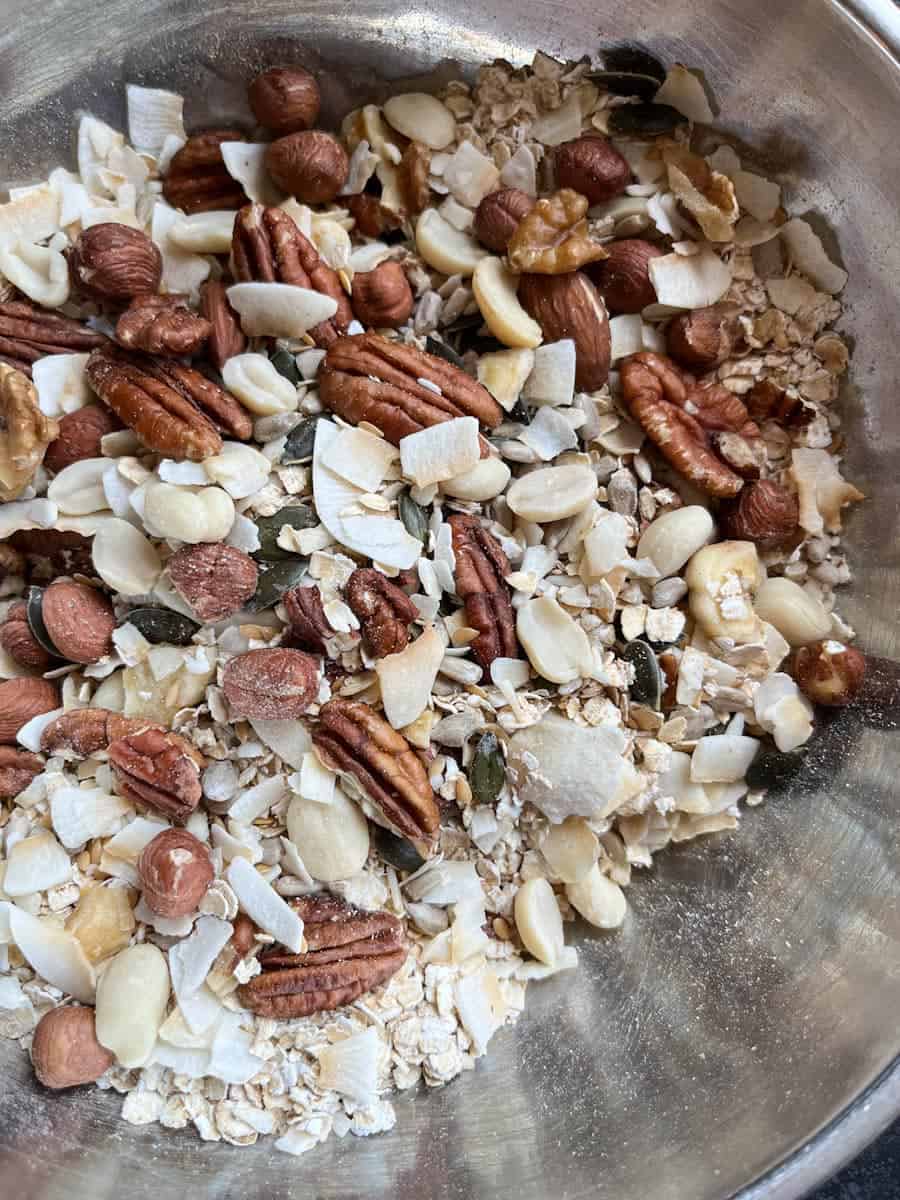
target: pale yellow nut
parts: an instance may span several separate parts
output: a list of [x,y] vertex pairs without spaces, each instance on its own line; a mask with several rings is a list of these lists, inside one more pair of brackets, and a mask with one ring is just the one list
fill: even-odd
[[591,924],[599,928],[608,930],[618,928],[623,922],[628,908],[623,891],[616,883],[601,873],[596,863],[578,883],[566,885],[566,895],[573,907]]
[[664,578],[676,574],[687,561],[711,539],[714,531],[713,519],[706,509],[698,505],[689,505],[660,515],[648,525],[638,543],[636,558],[650,558]]
[[336,787],[330,805],[296,796],[292,799],[287,814],[288,835],[297,848],[305,866],[313,878],[326,883],[350,877],[362,869],[368,856],[369,846],[368,824],[365,817],[357,805],[350,801],[340,787]]
[[280,374],[265,355],[253,353],[232,356],[224,365],[222,375],[225,386],[255,415],[265,416],[296,411],[299,402],[296,389],[287,378]]
[[454,498],[477,502],[484,502],[494,498],[502,493],[509,481],[511,474],[510,469],[504,461],[497,457],[489,457],[481,460],[471,469],[444,482],[440,486],[441,492]]
[[450,144],[456,135],[456,121],[451,111],[437,98],[427,93],[409,93],[390,98],[383,106],[384,116],[391,126],[406,137],[419,142],[434,150],[442,150]]
[[96,1034],[98,1041],[115,1055],[120,1065],[129,1068],[138,1068],[146,1063],[153,1049],[164,1016],[170,989],[169,973],[165,955],[150,942],[127,947],[115,957],[104,972],[97,986],[96,1005]]
[[506,346],[533,348],[540,344],[542,339],[541,327],[527,314],[517,298],[518,277],[507,270],[500,258],[487,257],[478,262],[473,275],[473,289],[480,312],[492,333]]
[[148,531],[158,536],[189,543],[216,542],[224,540],[228,535],[234,522],[235,513],[234,502],[224,490],[214,485],[204,488],[179,486],[155,481],[148,484],[145,496],[144,516]]
[[685,579],[690,589],[690,610],[707,637],[727,637],[742,643],[757,639],[761,632],[759,619],[753,609],[752,596],[764,579],[764,571],[759,562],[756,547],[753,543],[742,541],[725,541],[704,547],[694,554],[685,573]]
[[569,817],[564,822],[551,826],[540,847],[541,851],[556,878],[567,884],[574,884],[584,878],[599,858],[600,846],[598,837],[582,817]]
[[512,512],[526,520],[538,523],[546,523],[572,516],[579,512],[597,496],[597,478],[591,468],[584,464],[573,463],[560,466],[543,468],[530,472],[516,480],[509,489],[506,499]]
[[755,608],[758,616],[775,627],[791,646],[801,646],[828,637],[831,631],[831,617],[818,600],[793,581],[782,578],[772,578],[763,583],[756,597]]
[[428,265],[448,276],[457,274],[464,277],[471,276],[479,264],[486,259],[487,253],[470,235],[455,228],[444,219],[435,208],[425,210],[418,219],[415,233],[417,250]]
[[551,966],[558,962],[564,949],[563,923],[552,887],[545,878],[535,878],[528,881],[520,887],[515,897],[514,912],[517,930],[526,949],[538,960]]
[[104,887],[98,886],[83,892],[74,911],[66,923],[66,929],[76,937],[91,963],[97,963],[124,949],[128,944],[135,925],[135,921],[126,889],[119,887]]

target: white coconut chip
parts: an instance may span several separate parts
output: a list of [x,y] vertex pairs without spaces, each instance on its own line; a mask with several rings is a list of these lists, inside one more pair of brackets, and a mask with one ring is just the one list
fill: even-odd
[[443,179],[455,199],[461,204],[474,209],[488,193],[496,190],[499,182],[499,172],[492,159],[484,156],[471,142],[467,140],[461,142],[447,163],[443,173]]
[[162,289],[170,293],[195,294],[210,274],[210,262],[205,258],[184,249],[169,237],[170,230],[183,219],[183,214],[159,199],[154,205],[151,223],[151,237],[161,252],[163,265],[162,276]]
[[382,1053],[382,1043],[374,1027],[370,1026],[365,1031],[323,1047],[318,1056],[319,1074],[317,1085],[319,1090],[325,1092],[332,1090],[348,1097],[362,1105],[370,1103],[377,1097],[379,1063]]
[[503,167],[500,173],[500,182],[503,187],[518,188],[531,196],[537,196],[537,167],[533,152],[527,145],[521,145]]
[[50,809],[53,828],[63,845],[70,850],[80,849],[89,840],[100,837],[109,837],[118,831],[124,818],[132,811],[130,805],[122,798],[97,788],[62,787],[55,790],[50,797]]
[[[354,248],[350,257],[350,269],[354,274],[369,272],[381,263],[391,257],[392,247],[385,243],[376,241],[361,245]],[[325,351],[316,352],[324,356]]]
[[161,150],[167,137],[172,136],[182,139],[186,138],[183,120],[183,97],[172,92],[129,84],[126,88],[129,139],[133,146],[140,151],[155,155]]
[[575,344],[572,339],[564,339],[559,341],[539,346],[534,349],[533,368],[522,390],[523,397],[532,405],[562,406],[571,404],[575,386],[576,357]]
[[252,728],[261,741],[279,757],[283,762],[297,770],[301,769],[305,754],[312,749],[312,740],[306,728],[299,720],[263,720],[254,718],[250,720]]
[[[197,919],[193,932],[169,950],[169,966],[173,988],[183,1015],[189,1027],[196,1033],[210,1026],[221,1010],[220,1002],[209,992],[208,996],[200,996],[190,1012],[188,1007],[193,999],[198,996],[217,957],[232,936],[233,924],[213,916],[203,915]],[[256,874],[252,867],[247,868]]]
[[377,662],[375,668],[378,677],[386,718],[395,729],[401,729],[416,720],[428,706],[436,677],[444,655],[444,642],[434,626],[429,626],[419,637],[399,652],[382,657]]
[[44,891],[70,880],[72,876],[72,864],[68,854],[50,831],[42,831],[16,842],[9,851],[3,881],[3,891],[11,897],[17,898]]
[[311,751],[304,754],[296,789],[299,795],[306,800],[325,805],[329,805],[333,802],[337,778],[336,773],[323,764],[318,755]]
[[730,286],[732,274],[730,266],[726,265],[711,248],[705,247],[698,254],[688,257],[676,254],[664,255],[649,261],[649,272],[659,303],[680,309],[692,309],[710,306],[720,299]]
[[576,88],[558,108],[538,118],[531,127],[530,138],[547,146],[555,146],[578,137],[581,133],[582,119],[582,100]]
[[230,252],[235,218],[236,214],[231,210],[215,210],[185,215],[180,215],[178,220],[172,224],[168,234],[171,243],[183,250],[195,254],[226,254]]
[[248,1018],[241,1012],[225,1011],[216,1030],[208,1067],[207,1074],[229,1084],[246,1084],[265,1066],[264,1060],[251,1052],[254,1036],[243,1027]]
[[514,348],[480,355],[478,362],[478,380],[491,394],[506,412],[511,411],[519,398],[526,381],[534,368],[535,352],[527,348]]
[[401,438],[399,445],[402,471],[405,477],[412,480],[421,488],[450,479],[471,469],[477,464],[481,456],[478,421],[475,417],[461,417],[441,422]]
[[578,439],[572,426],[560,410],[550,407],[544,407],[539,409],[536,415],[519,436],[518,440],[532,449],[541,461],[549,462],[565,451],[577,447]]
[[293,953],[300,953],[304,945],[302,920],[298,916],[263,877],[243,858],[235,858],[230,864],[226,873],[226,879],[233,889],[241,907],[260,927]]
[[54,354],[38,359],[32,366],[32,379],[37,391],[40,410],[47,416],[56,418],[79,409],[91,401],[93,394],[86,380],[85,369],[89,354]]
[[691,778],[693,782],[729,783],[743,779],[759,748],[759,741],[750,737],[722,734],[704,737],[697,744],[692,755],[691,768]]
[[474,864],[470,861],[448,861],[428,863],[416,873],[405,880],[402,886],[412,900],[442,907],[472,898],[482,899],[482,886]]
[[609,324],[611,343],[611,363],[614,365],[622,359],[632,354],[640,352],[644,349],[643,332],[644,324],[640,314],[623,314],[611,318]]
[[710,123],[715,119],[700,79],[681,64],[674,64],[668,71],[665,80],[654,97],[654,103],[669,105],[693,122],[704,124]]
[[806,221],[800,218],[793,218],[780,227],[779,233],[795,266],[819,289],[832,295],[840,293],[846,284],[848,277],[847,272],[832,262],[825,250],[821,240]]
[[28,190],[16,198],[0,206],[0,247],[8,247],[22,240],[29,243],[36,243],[51,237],[59,228],[60,202],[58,194],[48,183]]
[[137,817],[104,844],[104,854],[109,858],[130,862],[136,862],[146,845],[161,832],[169,827],[168,823],[160,820],[152,820],[141,817]]
[[45,728],[64,712],[64,708],[58,708],[46,713],[40,714],[32,718],[19,729],[16,738],[19,745],[35,754],[41,752],[41,738]]
[[824,449],[798,448],[793,450],[790,472],[797,487],[799,506],[799,521],[801,528],[814,535],[820,535],[824,532],[837,533],[842,529],[841,510],[845,505],[864,499],[863,494],[842,477],[835,458]]
[[508,1010],[503,1000],[495,973],[487,967],[457,980],[454,986],[454,1001],[461,1023],[472,1041],[474,1055],[479,1056],[484,1054],[493,1035],[503,1023]]
[[281,775],[273,775],[263,780],[253,787],[241,792],[238,798],[231,806],[228,813],[230,819],[251,824],[267,812],[285,796],[287,789],[286,780]]
[[358,428],[342,428],[321,456],[323,465],[365,492],[377,492],[390,466],[398,456],[397,448],[385,439]]
[[783,752],[794,750],[807,741],[812,734],[814,711],[811,704],[800,692],[794,680],[786,674],[776,672],[761,682],[754,696],[754,713],[761,728],[772,735],[779,750]]
[[227,289],[228,300],[240,317],[243,330],[248,336],[300,337],[320,323],[333,317],[337,310],[337,302],[332,298],[314,290],[280,283],[251,282],[234,284]]
[[93,1004],[96,982],[94,969],[77,939],[50,918],[40,919],[14,904],[3,904],[8,917],[11,937],[25,959],[38,975],[55,987],[85,1004]]
[[225,141],[220,148],[226,169],[231,176],[242,185],[248,197],[254,202],[270,206],[278,205],[284,198],[283,194],[275,185],[265,168],[265,156],[270,143],[253,143],[234,141]]
[[622,563],[628,555],[627,545],[631,532],[631,527],[625,517],[618,513],[601,511],[598,515],[594,525],[584,538],[585,558],[582,569],[586,570],[588,578],[597,582]]
[[668,769],[660,773],[657,783],[658,792],[661,798],[672,798],[676,810],[692,813],[705,814],[711,810],[706,790],[702,784],[695,782],[691,779],[691,755],[677,751],[671,751]]

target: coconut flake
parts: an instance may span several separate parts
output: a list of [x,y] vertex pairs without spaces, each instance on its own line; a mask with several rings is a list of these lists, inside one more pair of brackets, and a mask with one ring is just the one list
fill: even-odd
[[318,1089],[323,1092],[332,1090],[349,1097],[357,1103],[363,1105],[371,1103],[376,1097],[378,1088],[378,1067],[382,1049],[382,1043],[374,1027],[370,1025],[365,1031],[325,1046],[319,1052],[318,1058],[319,1068]]
[[566,450],[574,449],[578,444],[578,439],[572,426],[560,410],[550,407],[544,407],[539,409],[532,421],[521,433],[518,440],[532,449],[541,461],[550,461]]
[[32,366],[32,378],[37,391],[40,410],[47,416],[56,418],[79,409],[91,401],[93,395],[86,379],[85,368],[89,355],[85,354],[61,354],[47,355],[37,360]]
[[243,858],[234,858],[226,871],[226,879],[233,889],[241,907],[260,927],[293,953],[300,953],[304,945],[302,920],[298,916],[263,877]]
[[759,748],[759,741],[750,737],[722,734],[704,737],[697,744],[692,755],[691,768],[691,780],[695,782],[730,783],[743,779]]
[[180,95],[160,89],[146,88],[130,84],[126,88],[129,140],[139,150],[155,156],[161,150],[167,137],[173,136],[183,140],[186,136],[183,121],[183,99]]
[[170,826],[166,822],[137,817],[105,843],[103,850],[107,857],[129,862],[136,862],[146,845],[156,836]]
[[240,317],[243,330],[248,336],[300,337],[311,329],[334,316],[337,310],[337,302],[331,297],[310,289],[280,283],[251,282],[234,284],[227,289],[228,300]]
[[385,439],[358,428],[342,428],[321,456],[323,465],[365,492],[377,492],[390,466],[397,456],[397,449]]
[[303,798],[327,806],[333,802],[337,777],[335,772],[325,766],[316,754],[311,751],[304,754],[297,784],[298,793]]
[[231,210],[215,210],[185,215],[180,215],[178,220],[173,223],[168,234],[171,243],[180,249],[193,254],[226,254],[230,252],[236,213]]
[[575,386],[576,357],[575,344],[571,338],[539,346],[534,349],[533,368],[523,388],[523,395],[532,405],[562,406],[571,404]]
[[527,145],[521,145],[503,167],[500,173],[500,182],[503,187],[518,188],[531,196],[537,196],[537,167],[533,152]]
[[596,581],[602,578],[621,564],[628,555],[627,545],[631,532],[630,524],[623,515],[613,512],[601,511],[597,516],[595,524],[584,538],[585,560],[583,566],[587,571],[589,580]]
[[56,190],[47,183],[31,189],[0,206],[0,247],[8,247],[20,241],[31,243],[42,242],[57,232],[60,212],[60,201]]
[[126,800],[97,788],[62,787],[55,790],[50,797],[50,809],[53,828],[63,845],[70,850],[76,850],[93,838],[108,837],[117,832],[123,819],[131,810]]
[[13,904],[5,904],[12,939],[33,970],[50,984],[85,1004],[93,1004],[96,984],[94,969],[76,938],[50,918],[40,919]]
[[399,652],[382,657],[376,663],[375,669],[378,677],[386,718],[395,729],[400,729],[416,720],[427,708],[445,649],[444,643],[434,626],[429,626],[416,640]]
[[484,1054],[492,1036],[503,1023],[508,1010],[502,998],[496,975],[492,970],[486,968],[458,979],[454,986],[454,1001],[461,1023],[472,1041],[474,1055],[479,1056]]
[[796,267],[819,289],[832,295],[840,293],[846,284],[848,277],[847,272],[832,262],[825,250],[821,240],[806,221],[800,218],[793,218],[780,227],[779,233]]
[[403,886],[414,901],[420,901],[437,906],[444,906],[473,898],[482,899],[482,886],[474,864],[469,861],[443,861],[428,864],[404,882]]
[[14,843],[9,852],[3,882],[3,892],[12,897],[20,897],[43,891],[69,881],[72,875],[72,866],[69,856],[50,831],[42,831]]
[[459,203],[474,209],[488,193],[496,190],[499,180],[499,172],[493,161],[478,150],[470,141],[466,140],[460,144],[445,166],[442,178],[453,196]]
[[210,274],[210,264],[207,259],[185,250],[168,236],[172,227],[183,219],[183,214],[159,199],[154,205],[151,224],[151,237],[159,249],[163,259],[162,288],[165,292],[194,294]]
[[34,753],[41,753],[41,738],[45,728],[65,711],[62,707],[49,712],[37,715],[23,725],[18,731],[16,737],[17,742],[24,748]]
[[649,272],[659,303],[679,309],[703,308],[713,304],[724,295],[731,283],[731,268],[723,262],[711,248],[704,246],[698,254],[688,257],[676,254],[665,255],[649,260]]
[[581,133],[582,119],[582,100],[576,88],[569,95],[562,105],[536,120],[531,127],[530,136],[531,140],[542,143],[546,146],[555,146],[578,137]]
[[312,749],[312,740],[306,728],[299,720],[271,720],[251,719],[250,724],[261,741],[285,763],[298,770],[302,767],[305,754]]
[[229,1084],[246,1084],[264,1067],[264,1060],[252,1052],[251,1048],[254,1043],[254,1036],[243,1027],[248,1018],[244,1013],[226,1011],[222,1016],[214,1037],[207,1074]]
[[402,471],[405,477],[412,480],[420,487],[450,479],[469,470],[477,464],[481,455],[478,422],[475,417],[462,417],[441,422],[401,438],[399,445]]
[[274,775],[263,780],[253,787],[243,791],[229,809],[229,818],[247,824],[251,824],[267,812],[284,797],[287,791],[286,782],[282,776]]
[[265,167],[265,156],[270,143],[251,143],[235,141],[224,141],[220,148],[225,167],[231,177],[241,184],[250,200],[268,206],[278,205],[283,198],[283,194],[275,186]]
[[674,64],[668,71],[665,79],[654,98],[654,103],[668,105],[685,116],[691,121],[702,124],[709,124],[715,119],[701,81],[689,70],[681,64]]

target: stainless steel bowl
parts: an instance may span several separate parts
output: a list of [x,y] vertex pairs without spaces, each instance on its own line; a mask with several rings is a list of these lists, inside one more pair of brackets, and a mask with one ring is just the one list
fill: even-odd
[[[264,1146],[248,1152],[118,1122],[118,1098],[84,1091],[52,1097],[35,1086],[25,1056],[7,1042],[0,1047],[0,1195],[170,1200],[187,1194],[273,1200],[309,1190],[323,1200],[340,1197],[614,1197],[618,1200],[712,1200],[798,1197],[855,1153],[900,1110],[900,858],[896,801],[900,739],[878,706],[826,721],[803,776],[789,791],[746,815],[737,836],[694,843],[660,856],[658,869],[630,889],[632,911],[620,936],[585,938],[579,973],[533,987],[527,1012],[516,1028],[499,1035],[476,1073],[439,1092],[400,1099],[395,1133],[368,1141],[332,1141],[299,1163]],[[81,107],[120,124],[126,80],[184,90],[189,123],[245,117],[244,83],[261,63],[300,61],[316,68],[324,82],[327,118],[339,118],[359,96],[390,90],[390,82],[419,72],[432,80],[497,56],[524,63],[536,48],[574,58],[604,43],[638,39],[668,58],[703,67],[728,128],[760,150],[763,164],[786,183],[793,211],[822,214],[850,274],[844,325],[855,341],[854,373],[846,392],[849,474],[872,498],[853,515],[848,541],[857,584],[842,604],[869,652],[898,659],[900,460],[900,336],[897,131],[900,114],[900,19],[889,0],[854,11],[834,0],[649,0],[625,6],[612,0],[442,1],[403,10],[385,0],[256,0],[142,0],[0,0],[0,183],[29,183],[70,157],[72,116]]]

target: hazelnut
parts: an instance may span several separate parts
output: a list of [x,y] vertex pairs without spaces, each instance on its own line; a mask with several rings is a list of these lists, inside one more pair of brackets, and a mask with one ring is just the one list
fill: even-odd
[[713,306],[682,314],[671,321],[667,333],[667,349],[672,358],[690,370],[705,370],[720,365],[729,357],[733,350],[732,311],[724,306]]
[[273,67],[259,74],[250,85],[248,97],[251,108],[258,122],[279,136],[309,129],[315,124],[320,109],[320,92],[315,78],[303,68]]
[[169,828],[156,835],[144,848],[138,861],[138,871],[143,897],[149,907],[160,916],[170,920],[193,913],[215,876],[208,850],[201,841],[184,829]]
[[91,299],[125,305],[137,294],[158,292],[162,271],[162,257],[159,249],[145,233],[125,225],[111,222],[97,224],[81,232],[67,259],[72,287]]
[[303,203],[310,204],[328,203],[334,199],[348,178],[349,162],[343,146],[330,134],[317,130],[293,133],[278,139],[268,147],[265,160],[267,169],[276,185]]
[[535,200],[522,190],[515,188],[506,188],[491,193],[484,197],[478,206],[474,218],[473,231],[476,237],[482,244],[499,254],[505,254],[509,241],[520,222],[534,208]]
[[736,497],[722,502],[719,513],[720,528],[724,537],[739,541],[751,541],[764,550],[776,549],[790,541],[797,532],[799,525],[799,505],[796,495],[771,478],[747,483]]
[[48,635],[62,657],[71,662],[93,664],[110,652],[112,645],[112,634],[116,626],[115,616],[109,599],[96,588],[69,580],[54,582],[43,594],[41,613]]
[[397,261],[385,261],[370,271],[354,275],[352,301],[356,318],[365,326],[371,328],[397,328],[409,318],[414,306],[414,300],[411,288],[402,266]]
[[9,609],[6,620],[0,628],[0,645],[16,663],[31,670],[46,671],[51,663],[51,656],[37,640],[32,632],[27,620],[27,609],[25,603],[16,603]]
[[826,639],[800,647],[795,653],[793,661],[793,674],[800,688],[813,703],[829,707],[842,707],[851,703],[862,689],[866,671],[866,661],[864,655],[856,649],[834,640]]
[[562,144],[557,149],[555,156],[557,187],[573,189],[586,197],[592,206],[613,199],[624,191],[631,179],[631,170],[625,158],[601,135],[589,134]]
[[664,252],[660,247],[646,240],[635,238],[620,240],[607,244],[608,257],[592,267],[589,273],[603,296],[610,314],[633,314],[656,302],[657,296],[649,275],[649,262],[653,259],[662,256]]
[[96,1037],[94,1009],[84,1006],[70,1005],[57,1008],[45,1014],[38,1023],[34,1033],[31,1050],[34,1071],[39,1081],[47,1088],[60,1089],[94,1082],[113,1064],[114,1056],[100,1044]]
[[120,424],[109,410],[98,405],[90,405],[66,414],[59,419],[59,435],[49,446],[45,455],[44,465],[51,473],[56,474],[73,463],[83,459],[101,457],[101,439],[107,434],[121,428]]
[[60,694],[56,684],[42,678],[25,677],[7,680],[0,683],[0,745],[15,745],[19,730],[33,718],[60,707]]
[[524,309],[540,326],[546,343],[572,338],[576,351],[576,386],[579,391],[591,392],[602,387],[607,381],[611,358],[611,339],[607,312],[598,291],[582,270],[559,275],[524,274],[519,278],[518,299]]

